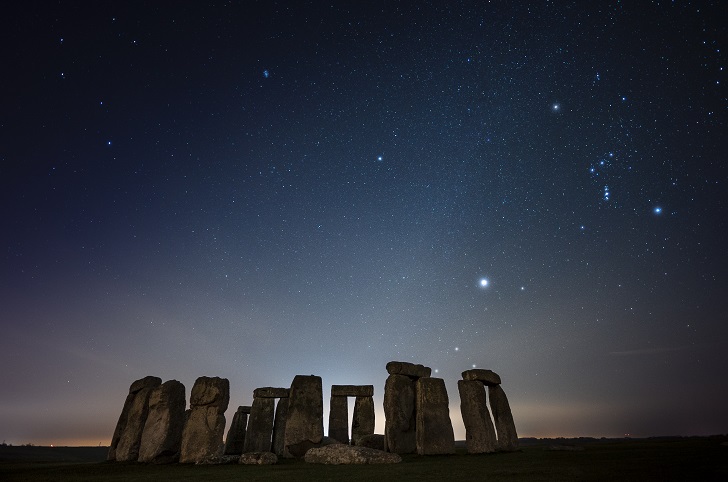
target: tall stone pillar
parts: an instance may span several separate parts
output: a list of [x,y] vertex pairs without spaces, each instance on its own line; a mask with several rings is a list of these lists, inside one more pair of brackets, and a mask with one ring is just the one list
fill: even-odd
[[285,431],[284,457],[303,457],[310,448],[319,447],[323,439],[323,397],[321,377],[313,376],[296,375],[291,385],[287,419]]
[[510,407],[505,393],[500,385],[488,386],[489,399],[493,415],[497,436],[498,438],[497,447],[499,451],[514,451],[518,449],[518,438]]
[[405,362],[392,361],[387,364],[386,368],[389,374],[385,384],[384,403],[385,423],[384,446],[386,451],[400,454],[413,453],[417,450],[416,437],[416,390],[415,383],[419,378],[431,376],[431,369],[422,365]]
[[186,403],[185,396],[185,387],[180,381],[170,380],[152,390],[149,400],[149,412],[144,426],[138,458],[139,462],[163,464],[177,462],[179,458],[183,428],[184,428]]
[[455,453],[454,434],[449,413],[449,400],[443,378],[419,378],[416,383],[417,402],[416,409],[416,436],[417,454],[422,455],[449,454]]
[[148,414],[148,403],[152,390],[163,383],[159,377],[149,376],[135,381],[131,385],[113,435],[111,445],[106,460],[127,461],[134,461],[138,460],[141,439]]
[[345,396],[336,396],[332,394],[330,398],[329,427],[328,436],[333,439],[344,444],[349,444],[348,410],[348,398]]
[[466,432],[466,445],[468,453],[490,453],[496,451],[496,435],[487,404],[485,385],[479,380],[458,380],[458,386],[461,402],[461,412]]
[[239,406],[233,417],[226,439],[224,453],[226,455],[239,455],[243,453],[245,439],[247,428],[248,415],[250,414],[251,408],[250,406]]
[[362,437],[369,435],[374,434],[375,422],[375,415],[374,404],[372,396],[358,396],[355,400],[352,422],[352,445],[358,445]]
[[229,382],[226,378],[212,377],[200,377],[196,380],[191,393],[190,402],[191,408],[183,431],[180,458],[180,463],[198,463],[208,458],[220,456],[222,452],[225,421],[224,413],[228,407],[229,399]]

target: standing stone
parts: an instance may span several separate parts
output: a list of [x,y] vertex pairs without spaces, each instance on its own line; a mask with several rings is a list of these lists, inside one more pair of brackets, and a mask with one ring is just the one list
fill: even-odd
[[489,398],[498,439],[496,448],[500,451],[514,451],[518,449],[518,438],[514,422],[508,401],[505,393],[500,385],[488,386]]
[[141,439],[148,414],[148,407],[149,397],[153,389],[159,386],[162,382],[159,377],[148,376],[132,383],[114,434],[108,456],[108,460],[125,461],[138,461]]
[[352,445],[359,445],[360,440],[365,436],[373,434],[375,426],[375,414],[373,398],[370,396],[366,396],[362,397],[356,397],[355,402],[352,421]]
[[180,459],[180,463],[200,463],[211,458],[220,457],[222,453],[225,418],[224,413],[228,407],[229,399],[229,382],[226,378],[212,377],[201,377],[196,380],[191,393],[190,402],[191,407],[188,419],[183,430]]
[[244,444],[247,426],[248,415],[250,414],[251,408],[250,406],[239,406],[233,417],[226,439],[224,453],[224,455],[239,455],[243,453]]
[[107,456],[107,460],[112,461],[116,460],[116,450],[122,434],[127,424],[129,411],[136,395],[140,390],[146,387],[153,388],[161,384],[161,378],[149,376],[135,381],[131,385],[115,429]]
[[149,409],[142,436],[138,460],[142,462],[163,464],[176,462],[179,458],[182,434],[184,426],[186,402],[185,397],[185,386],[177,380],[169,380],[151,391],[148,404]]
[[331,390],[331,396],[356,397],[373,397],[373,385],[332,385]]
[[272,452],[277,456],[282,457],[284,452],[285,432],[288,409],[289,398],[280,398],[277,403],[275,412],[273,432],[272,443]]
[[496,451],[496,435],[488,408],[486,398],[486,392],[483,382],[476,380],[458,380],[458,388],[461,402],[460,404],[461,412],[466,432],[466,444],[468,453],[490,453]]
[[348,398],[345,396],[339,396],[331,395],[330,400],[329,427],[328,436],[333,439],[344,444],[349,444],[348,411]]
[[415,382],[409,377],[405,375],[390,374],[385,383],[384,402],[385,426],[385,450],[392,453],[403,454],[416,452],[416,439]]
[[285,431],[284,457],[303,457],[308,449],[319,446],[323,438],[323,394],[321,377],[311,375],[311,376],[296,375],[291,385],[287,419]]
[[449,402],[444,380],[439,378],[419,378],[416,383],[417,404],[416,409],[416,433],[417,453],[421,455],[444,454],[455,454],[454,434],[449,413]]
[[251,409],[244,445],[243,453],[254,452],[270,452],[272,437],[274,418],[275,398],[254,398]]

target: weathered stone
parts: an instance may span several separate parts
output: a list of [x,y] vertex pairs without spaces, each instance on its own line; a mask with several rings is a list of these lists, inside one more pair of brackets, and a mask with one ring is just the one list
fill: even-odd
[[138,460],[141,444],[141,440],[149,409],[149,398],[153,390],[161,384],[161,380],[157,377],[145,377],[145,379],[139,380],[134,383],[130,389],[135,391],[133,399],[128,411],[127,418],[127,422],[121,434],[116,450],[116,460],[121,462]]
[[[148,390],[141,396],[147,397],[152,389],[160,385],[162,382],[160,378],[151,376],[146,377],[135,381],[130,385],[129,391],[113,434],[111,444],[107,456],[107,460],[112,461],[117,460],[117,448],[122,437],[127,427],[130,423],[129,414],[137,396],[141,390]],[[139,431],[139,437],[141,437],[145,421],[146,420],[142,420],[140,426],[138,418],[135,417],[131,422],[130,428],[136,431],[137,427]],[[125,453],[125,458],[129,455]]]
[[276,404],[272,440],[272,450],[275,455],[283,457],[285,438],[285,431],[289,400],[288,398],[280,398]]
[[275,398],[259,398],[253,398],[245,439],[243,453],[252,452],[270,452],[271,448],[274,419]]
[[217,377],[199,377],[193,386],[190,398],[190,403],[191,407],[198,406],[206,406],[227,407],[229,403],[229,380]]
[[252,465],[273,465],[278,462],[278,458],[275,453],[267,452],[251,452],[249,453],[245,453],[241,455],[239,460],[239,464]]
[[518,449],[518,438],[514,422],[508,401],[505,393],[500,385],[488,386],[488,393],[497,435],[497,449],[500,451],[514,451]]
[[387,372],[391,375],[404,375],[415,378],[428,377],[431,375],[431,368],[422,365],[405,362],[389,361],[386,366]]
[[253,398],[289,398],[289,389],[285,388],[265,387],[256,388],[253,393]]
[[416,451],[416,438],[415,383],[409,376],[392,374],[388,377],[385,383],[384,401],[385,427],[385,451],[401,454],[412,453]]
[[357,446],[367,447],[380,450],[384,450],[384,435],[380,434],[372,434],[361,437],[358,441]]
[[356,397],[372,397],[374,389],[372,385],[332,385],[331,390],[331,396]]
[[402,460],[399,455],[361,446],[352,446],[341,444],[333,444],[324,447],[316,448],[312,448],[306,452],[304,460],[308,463],[340,465],[338,464],[381,464],[398,463]]
[[374,433],[375,423],[375,414],[373,398],[370,396],[364,396],[355,398],[352,422],[352,430],[351,432],[352,444],[359,445],[359,440],[364,436],[370,435]]
[[486,398],[486,392],[483,383],[479,380],[458,380],[458,388],[461,402],[460,404],[462,417],[466,431],[466,445],[468,453],[490,453],[496,451],[496,435],[488,408]]
[[247,424],[248,415],[251,407],[245,406],[239,406],[231,422],[226,439],[224,453],[226,455],[239,455],[243,453]]
[[152,390],[148,402],[149,409],[142,436],[138,459],[140,462],[164,464],[178,462],[181,443],[182,433],[184,427],[186,402],[185,397],[185,387],[180,381],[170,380]]
[[499,375],[494,372],[490,370],[484,369],[470,369],[462,372],[462,379],[470,381],[475,380],[479,381],[488,386],[498,385],[501,384],[501,379]]
[[329,427],[328,436],[342,443],[347,444],[349,443],[348,410],[348,400],[346,396],[336,396],[332,394],[330,398]]
[[222,465],[237,464],[239,460],[240,455],[227,455],[217,454],[208,456],[194,463],[197,465]]
[[196,380],[191,393],[191,408],[183,431],[180,458],[180,463],[199,463],[222,455],[225,420],[224,414],[229,402],[229,382],[226,378],[212,377],[201,377]]
[[291,386],[285,432],[284,457],[303,457],[308,449],[318,446],[321,442],[323,437],[323,397],[321,377],[296,375]]
[[416,413],[416,433],[417,451],[418,455],[449,454],[455,453],[454,434],[449,413],[449,402],[444,380],[439,378],[419,378],[416,383],[416,396],[417,400]]

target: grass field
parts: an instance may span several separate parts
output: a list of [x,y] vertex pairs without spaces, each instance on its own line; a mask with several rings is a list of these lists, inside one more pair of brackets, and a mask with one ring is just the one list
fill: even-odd
[[561,481],[616,480],[621,481],[728,481],[728,446],[726,437],[662,439],[648,439],[584,443],[568,441],[582,446],[584,450],[547,450],[549,444],[562,442],[542,442],[525,445],[520,452],[482,455],[467,455],[463,451],[451,456],[405,456],[402,463],[390,465],[328,466],[307,464],[299,460],[283,460],[275,466],[251,466],[229,465],[212,466],[172,465],[161,466],[99,462],[105,455],[105,448],[0,447],[0,481],[189,481],[204,480],[227,481],[280,481],[317,480],[321,481],[414,480]]

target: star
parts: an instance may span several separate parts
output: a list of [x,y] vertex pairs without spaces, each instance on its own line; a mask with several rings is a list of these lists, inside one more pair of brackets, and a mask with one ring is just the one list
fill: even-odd
[[383,160],[383,156],[379,155],[378,157],[377,155],[377,161],[382,162]]
[[659,206],[657,206],[653,208],[653,213],[656,215],[660,215],[662,212],[662,208]]
[[481,288],[486,288],[489,284],[489,280],[486,278],[482,278],[479,280],[479,284]]
[[559,103],[553,103],[551,107],[552,111],[557,112],[559,111],[561,107]]

